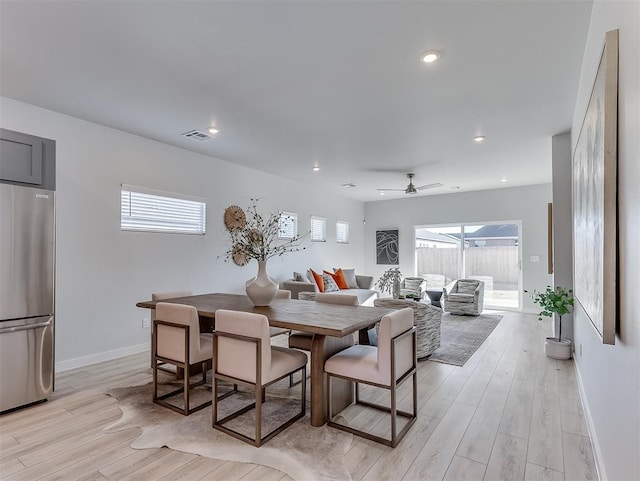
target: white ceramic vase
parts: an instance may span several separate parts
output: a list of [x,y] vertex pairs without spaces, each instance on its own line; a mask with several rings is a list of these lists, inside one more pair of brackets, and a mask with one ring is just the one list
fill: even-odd
[[257,276],[251,279],[246,282],[246,291],[247,295],[251,300],[255,306],[267,306],[275,297],[278,291],[278,284],[268,276],[266,269],[266,261],[258,261],[258,272]]
[[547,337],[545,343],[544,347],[545,353],[549,358],[562,360],[566,360],[571,358],[571,351],[572,341],[568,339],[561,339],[559,342],[558,339],[554,337]]

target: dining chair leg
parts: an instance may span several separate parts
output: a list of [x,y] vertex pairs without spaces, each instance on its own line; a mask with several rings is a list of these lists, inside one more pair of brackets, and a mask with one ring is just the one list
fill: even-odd
[[397,442],[397,404],[396,389],[397,385],[395,380],[392,380],[392,386],[390,395],[391,421],[391,446],[396,448]]
[[256,411],[255,418],[256,423],[255,430],[255,443],[256,447],[260,447],[262,440],[261,432],[262,416],[262,409],[263,397],[265,394],[265,390],[259,386],[257,384],[255,390],[256,403],[255,407]]
[[217,387],[218,383],[212,371],[212,427],[215,427],[217,420],[218,396],[217,395]]
[[184,410],[186,415],[189,415],[189,396],[190,366],[186,364],[184,371]]
[[154,358],[154,363],[152,367],[153,381],[153,401],[156,401],[158,397],[157,394],[157,368],[155,359]]

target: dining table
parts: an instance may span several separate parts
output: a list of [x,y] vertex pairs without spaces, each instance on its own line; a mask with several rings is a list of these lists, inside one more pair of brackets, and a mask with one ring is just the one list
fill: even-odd
[[[314,334],[310,354],[311,367],[310,372],[311,405],[310,420],[312,427],[325,425],[327,417],[325,362],[330,356],[354,344],[354,334],[372,327],[393,309],[377,307],[336,305],[296,299],[275,299],[267,306],[255,306],[246,295],[222,293],[210,293],[157,301],[190,305],[197,309],[200,320],[201,331],[210,332],[215,328],[215,314],[218,309],[223,309],[261,314],[266,316],[271,326]],[[332,386],[332,405],[337,412],[353,402],[353,382],[341,379],[334,379]],[[142,308],[155,309],[156,301],[139,301],[136,306]]]

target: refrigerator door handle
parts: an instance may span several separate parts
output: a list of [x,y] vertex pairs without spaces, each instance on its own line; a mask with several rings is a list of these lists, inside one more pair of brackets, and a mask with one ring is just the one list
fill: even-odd
[[50,319],[49,321],[41,323],[33,324],[26,325],[6,328],[0,328],[0,334],[34,329],[39,328],[47,327],[51,326],[52,322]]

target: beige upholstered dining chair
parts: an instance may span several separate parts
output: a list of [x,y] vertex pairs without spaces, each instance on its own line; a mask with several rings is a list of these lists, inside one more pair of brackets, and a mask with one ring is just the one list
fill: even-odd
[[[327,375],[327,391],[328,425],[395,448],[417,419],[417,388],[416,329],[413,325],[413,309],[404,308],[385,315],[381,321],[377,347],[364,345],[354,345],[330,357],[325,363],[325,371]],[[331,380],[335,377],[355,381],[355,405],[362,405],[390,413],[391,432],[389,438],[381,437],[345,424],[338,423],[332,411]],[[390,407],[361,400],[359,394],[359,383],[375,386],[390,391]],[[411,377],[412,379],[413,409],[411,413],[397,409],[397,387]],[[398,416],[404,417],[408,420],[398,432]]]
[[[305,354],[292,349],[270,346],[269,324],[265,315],[220,309],[216,311],[216,327],[213,333],[213,396],[212,423],[214,428],[255,446],[259,447],[296,421],[304,416],[306,404],[306,368],[307,358]],[[301,407],[298,413],[266,434],[262,434],[263,402],[273,402],[266,397],[267,387],[297,371],[302,371]],[[254,402],[220,419],[218,417],[218,381],[225,381],[249,388],[254,392]],[[253,438],[243,434],[227,426],[229,421],[251,410],[255,408],[255,434]]]
[[[156,293],[152,293],[152,301],[156,302],[168,299],[191,296],[193,291],[187,290],[180,290],[178,291],[171,291]],[[150,316],[151,338],[151,344],[153,337],[154,323],[156,315],[156,310],[152,308]],[[154,356],[153,347],[150,351],[150,364],[153,369],[154,366],[153,360]],[[161,364],[159,368],[167,372],[172,372],[171,370],[163,368]]]
[[[191,306],[161,302],[156,305],[156,318],[154,322],[154,332],[152,342],[154,356],[153,363],[153,402],[171,409],[184,415],[188,415],[211,404],[210,400],[191,408],[189,394],[191,388],[202,385],[206,382],[207,362],[212,359],[212,334],[200,334],[197,308]],[[183,370],[183,387],[158,396],[158,367],[159,363],[170,363]],[[202,380],[195,383],[190,383],[190,367],[201,363],[202,375]],[[183,391],[183,408],[166,400]]]

